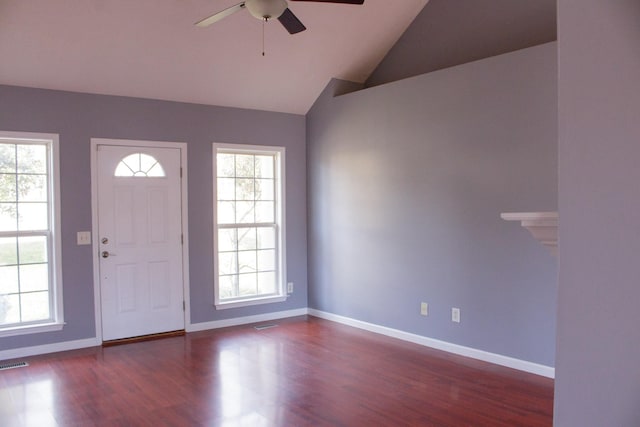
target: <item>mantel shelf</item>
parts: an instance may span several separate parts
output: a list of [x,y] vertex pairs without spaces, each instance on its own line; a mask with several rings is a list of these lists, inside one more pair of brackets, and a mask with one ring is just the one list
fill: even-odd
[[557,255],[557,240],[558,212],[523,212],[521,213],[502,213],[501,218],[507,221],[520,221],[522,227],[526,228],[534,237],[550,250],[553,255]]

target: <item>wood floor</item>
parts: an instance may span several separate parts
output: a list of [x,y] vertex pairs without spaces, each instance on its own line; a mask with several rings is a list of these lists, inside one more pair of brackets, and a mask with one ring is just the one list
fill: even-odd
[[105,348],[94,348],[22,359],[30,363],[29,367],[0,371],[0,426],[249,426],[548,426],[552,424],[553,388],[552,380],[430,349],[312,317],[299,317],[275,322],[278,326],[261,330],[246,326],[194,333],[184,336]]

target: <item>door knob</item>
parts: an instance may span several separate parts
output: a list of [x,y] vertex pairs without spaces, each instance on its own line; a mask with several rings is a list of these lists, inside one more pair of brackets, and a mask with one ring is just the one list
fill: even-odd
[[107,258],[111,256],[115,256],[115,254],[111,253],[108,251],[103,251],[101,254],[101,255],[103,258]]

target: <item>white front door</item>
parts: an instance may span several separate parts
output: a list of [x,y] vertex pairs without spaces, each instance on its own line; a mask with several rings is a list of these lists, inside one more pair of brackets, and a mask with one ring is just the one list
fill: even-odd
[[102,324],[102,336],[105,341],[184,329],[182,243],[180,148],[167,148],[108,145],[97,145],[97,165],[99,272]]

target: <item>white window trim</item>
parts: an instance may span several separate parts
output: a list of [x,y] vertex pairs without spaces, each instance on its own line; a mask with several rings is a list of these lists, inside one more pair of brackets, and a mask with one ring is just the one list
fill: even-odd
[[55,134],[23,132],[14,132],[0,131],[0,139],[12,140],[18,143],[48,143],[50,148],[50,157],[49,161],[51,186],[49,195],[52,208],[50,211],[52,216],[50,220],[52,253],[48,255],[52,273],[51,292],[53,296],[52,317],[53,321],[47,323],[27,324],[4,328],[0,328],[0,337],[4,337],[63,330],[64,323],[63,302],[63,283],[62,279],[61,244],[60,197],[59,135]]
[[[288,296],[286,284],[287,280],[286,257],[286,200],[285,196],[286,182],[285,178],[286,164],[286,152],[285,147],[277,146],[267,146],[220,143],[213,143],[213,170],[212,174],[213,190],[213,232],[214,298],[214,305],[217,310],[236,308],[286,301]],[[275,223],[279,226],[277,235],[278,261],[278,294],[262,297],[249,297],[245,299],[226,302],[220,301],[219,294],[218,258],[217,190],[217,154],[224,151],[239,153],[272,155],[277,152],[279,159],[276,165],[276,175],[279,179],[276,188],[276,214]]]

